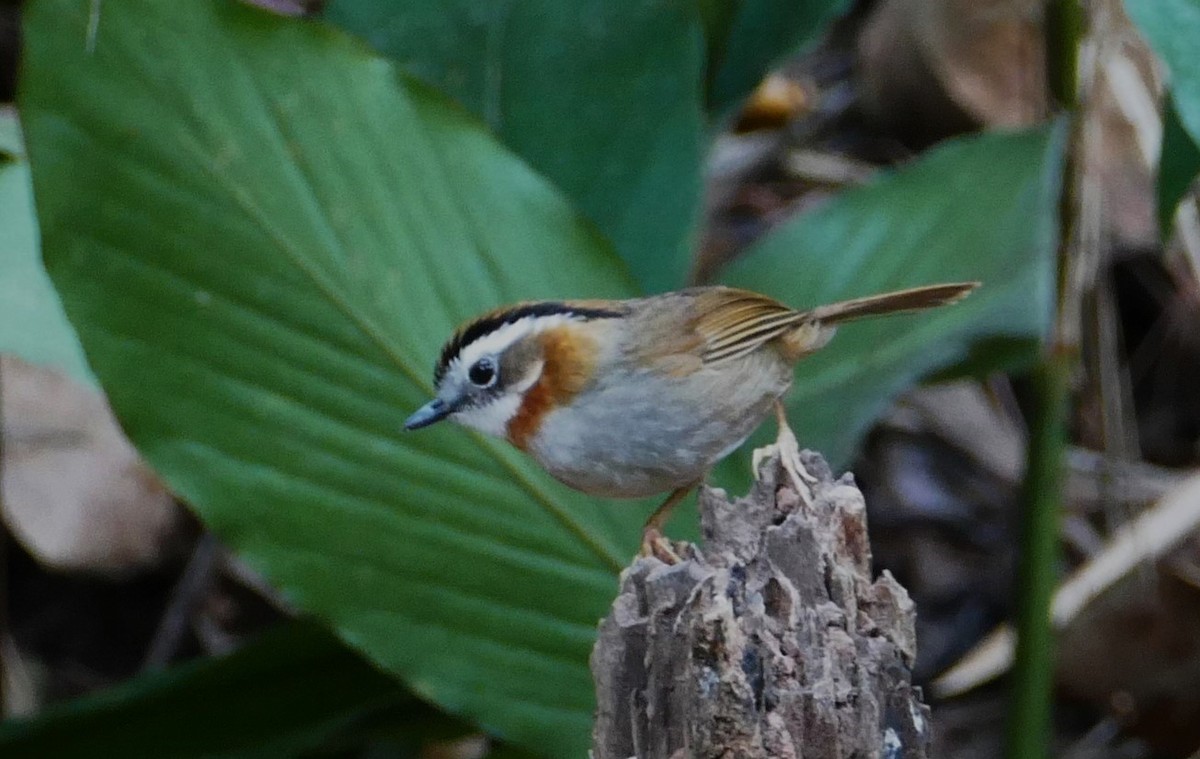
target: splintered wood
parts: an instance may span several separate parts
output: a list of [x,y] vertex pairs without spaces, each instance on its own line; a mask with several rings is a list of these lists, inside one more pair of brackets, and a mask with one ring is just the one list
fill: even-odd
[[652,558],[640,558],[622,574],[620,593],[602,624],[591,663],[597,690],[594,759],[698,759],[880,757],[888,759],[916,759],[928,756],[930,739],[929,711],[910,679],[915,653],[914,608],[906,592],[887,572],[873,581],[863,499],[850,476],[834,480],[824,459],[807,451],[800,453],[801,470],[813,475],[811,504],[799,498],[777,452],[762,461],[756,485],[748,496],[730,503],[720,490],[702,489],[699,499],[705,546],[680,545],[681,563],[670,567]]

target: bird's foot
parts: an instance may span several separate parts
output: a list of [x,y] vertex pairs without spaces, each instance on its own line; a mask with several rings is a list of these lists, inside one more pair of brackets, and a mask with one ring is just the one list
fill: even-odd
[[813,504],[812,484],[817,483],[819,479],[807,472],[800,458],[798,440],[783,416],[779,413],[779,425],[777,439],[774,443],[753,451],[752,464],[756,474],[763,460],[777,454],[797,493],[807,507]]
[[657,527],[646,527],[643,532],[639,556],[646,557],[652,556],[667,565],[674,565],[683,561],[670,542]]

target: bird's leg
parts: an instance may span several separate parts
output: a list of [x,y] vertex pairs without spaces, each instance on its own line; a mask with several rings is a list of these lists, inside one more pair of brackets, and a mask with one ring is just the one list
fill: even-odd
[[788,474],[800,498],[805,504],[811,506],[814,501],[810,485],[816,483],[818,479],[806,471],[800,459],[798,442],[786,419],[786,412],[782,402],[777,399],[774,405],[778,426],[777,440],[774,444],[755,450],[752,463],[756,474],[762,460],[775,453],[779,454],[781,463]]
[[663,535],[662,530],[674,509],[686,496],[690,491],[699,485],[700,481],[675,489],[650,516],[644,525],[640,552],[640,556],[653,556],[667,564],[678,564],[680,559]]

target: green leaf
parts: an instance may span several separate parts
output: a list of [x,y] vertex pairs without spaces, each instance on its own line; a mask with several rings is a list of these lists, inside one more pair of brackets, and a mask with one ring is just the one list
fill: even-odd
[[513,741],[555,756],[581,756],[588,744],[594,695],[587,663],[596,624],[615,592],[615,572],[633,552],[644,511],[570,493],[501,441],[483,440],[451,425],[405,435],[400,424],[431,393],[430,368],[453,325],[485,308],[520,299],[563,296],[628,297],[637,291],[618,259],[549,185],[491,139],[473,119],[325,24],[280,18],[229,0],[104,2],[92,53],[85,47],[89,0],[36,0],[27,8],[22,102],[47,267],[122,425],[157,472],[221,535],[300,606],[328,621],[338,635],[425,697]]
[[1158,199],[1160,227],[1167,234],[1176,208],[1200,169],[1200,58],[1196,54],[1196,40],[1200,38],[1200,0],[1156,0],[1152,2],[1126,2],[1126,10],[1168,68],[1170,86],[1163,116],[1163,143],[1160,164]]
[[0,109],[0,352],[13,354],[33,363],[52,367],[93,386],[96,382],[88,368],[77,338],[64,313],[58,297],[45,272],[40,258],[38,233],[28,166],[24,159],[19,125],[14,111]]
[[743,0],[737,3],[730,0],[701,0],[707,22],[710,79],[708,91],[708,109],[718,117],[727,115],[756,87],[770,69],[786,56],[798,52],[818,39],[833,20],[848,8],[849,0]]
[[19,157],[23,157],[24,152],[19,123],[15,109],[11,107],[0,105],[0,164],[16,162]]
[[524,2],[336,0],[327,8],[327,18],[358,34],[414,74],[451,96],[481,117],[502,140],[539,171],[556,183],[614,244],[646,291],[660,291],[681,286],[689,265],[700,198],[704,121],[700,107],[703,37],[698,16],[690,5],[672,0],[587,0],[571,3],[569,13],[558,0],[528,0]]
[[1168,94],[1163,111],[1163,135],[1158,178],[1158,214],[1160,227],[1165,238],[1169,233],[1177,207],[1200,173],[1200,145],[1189,135],[1180,122],[1178,112]]
[[977,280],[983,285],[962,303],[944,309],[845,325],[827,348],[800,362],[788,401],[789,416],[803,445],[820,450],[835,464],[846,464],[862,435],[892,397],[927,374],[971,359],[977,369],[985,365],[978,354],[996,340],[1009,344],[996,358],[1011,363],[1013,341],[1024,342],[1024,357],[1031,360],[1049,327],[1052,310],[1057,217],[1064,130],[1062,125],[1023,133],[987,134],[951,142],[868,186],[847,191],[820,208],[778,228],[728,271],[727,282],[763,292],[800,307],[923,284]]
[[314,624],[293,622],[225,657],[194,662],[130,681],[110,690],[55,706],[35,718],[0,723],[0,754],[7,759],[31,759],[109,756],[223,759],[279,758],[311,750],[343,734],[383,720],[407,730],[414,738],[434,730],[453,731],[451,722],[403,690],[394,680],[371,667]]
[[1200,38],[1200,0],[1126,0],[1126,11],[1166,65],[1169,72],[1170,91],[1180,123],[1196,144],[1200,144],[1200,57],[1196,53],[1196,43]]

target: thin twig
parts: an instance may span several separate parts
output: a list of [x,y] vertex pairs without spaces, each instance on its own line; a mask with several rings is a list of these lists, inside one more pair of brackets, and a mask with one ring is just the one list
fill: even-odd
[[3,470],[4,452],[3,376],[3,362],[0,360],[0,721],[9,715],[7,697],[8,670],[6,666],[5,647],[3,643],[8,637],[9,626],[8,607],[8,532],[4,516],[3,487],[4,474]]
[[197,541],[190,557],[171,595],[154,636],[147,650],[142,666],[143,670],[156,670],[165,667],[178,651],[191,619],[204,594],[211,585],[219,544],[211,532],[205,531]]
[[[1077,569],[1055,591],[1047,617],[1054,629],[1061,630],[1072,624],[1083,610],[1139,567],[1160,561],[1200,528],[1200,472],[1186,478],[1140,515],[1113,533],[1103,550]],[[968,654],[931,683],[932,692],[942,699],[963,693],[1003,674],[1013,664],[1013,630],[1003,625],[994,630]]]

